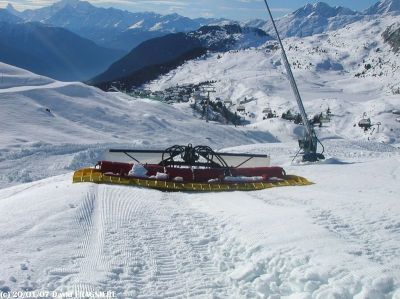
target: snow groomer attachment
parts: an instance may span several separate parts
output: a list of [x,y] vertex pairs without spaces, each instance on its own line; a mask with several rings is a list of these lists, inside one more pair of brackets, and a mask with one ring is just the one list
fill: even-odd
[[[88,182],[102,184],[113,184],[137,186],[167,191],[195,191],[199,192],[236,191],[247,191],[286,186],[301,186],[313,184],[306,179],[298,176],[286,174],[282,167],[269,167],[269,156],[265,155],[229,153],[217,153],[207,146],[194,146],[190,144],[186,146],[175,145],[163,151],[157,150],[142,150],[110,149],[109,154],[114,156],[124,154],[131,161],[123,162],[99,161],[95,167],[82,169],[75,172],[73,178],[73,183]],[[152,161],[161,155],[161,161],[155,164],[147,161]]]

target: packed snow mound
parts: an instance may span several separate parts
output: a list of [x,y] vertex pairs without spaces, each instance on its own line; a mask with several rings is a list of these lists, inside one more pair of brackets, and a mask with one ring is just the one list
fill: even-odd
[[80,167],[92,165],[98,161],[107,149],[113,147],[148,148],[163,149],[175,144],[207,144],[217,149],[230,145],[275,141],[268,132],[244,128],[238,130],[232,127],[195,119],[190,111],[184,111],[163,103],[142,99],[131,98],[120,93],[106,93],[82,83],[69,83],[56,81],[27,72],[4,64],[0,64],[0,73],[3,73],[0,91],[0,128],[1,132],[0,161],[0,187],[21,182],[26,182],[66,172]]
[[147,174],[148,171],[142,164],[136,163],[134,164],[133,165],[131,170],[130,170],[128,174],[129,176],[142,177],[148,177]]

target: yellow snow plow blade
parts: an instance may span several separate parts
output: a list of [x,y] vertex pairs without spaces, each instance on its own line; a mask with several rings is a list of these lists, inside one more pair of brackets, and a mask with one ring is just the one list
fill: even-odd
[[313,183],[302,177],[291,175],[286,175],[283,180],[268,182],[251,182],[229,183],[209,183],[175,182],[142,178],[131,178],[106,175],[99,170],[91,168],[84,168],[76,171],[73,176],[73,183],[87,182],[101,184],[113,184],[135,186],[161,190],[164,191],[184,191],[207,192],[238,191],[247,191],[258,190],[276,187],[293,186],[304,186],[313,184]]

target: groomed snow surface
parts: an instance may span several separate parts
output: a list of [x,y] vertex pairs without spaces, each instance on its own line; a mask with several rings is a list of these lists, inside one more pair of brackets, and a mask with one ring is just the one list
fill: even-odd
[[[0,115],[0,292],[19,291],[55,291],[59,294],[69,291],[109,291],[119,298],[313,298],[400,299],[400,176],[399,125],[390,111],[400,108],[397,95],[388,95],[387,79],[374,77],[360,78],[333,71],[295,70],[308,109],[315,113],[329,105],[335,115],[332,122],[317,130],[326,148],[327,161],[316,165],[291,164],[301,127],[279,119],[262,120],[261,110],[268,104],[274,109],[285,109],[295,106],[280,67],[270,68],[278,62],[278,54],[257,50],[248,50],[191,62],[150,86],[168,87],[177,83],[209,80],[205,74],[221,77],[218,88],[221,95],[236,99],[248,95],[258,97],[258,104],[248,102],[246,109],[256,115],[251,124],[240,128],[199,120],[188,107],[135,99],[116,93],[108,94],[79,83],[62,83],[1,64]],[[287,187],[249,192],[207,193],[166,193],[141,188],[83,183],[72,184],[72,170],[96,163],[108,147],[158,148],[190,142],[230,151],[269,154],[274,165],[283,166],[288,173],[304,176],[316,184],[304,187]],[[381,132],[372,135],[352,126],[366,110],[371,116],[382,122]]]
[[[214,193],[169,193],[130,187],[71,183],[71,174],[64,175],[0,190],[0,217],[1,263],[0,282],[2,290],[42,290],[62,292],[101,291],[112,291],[121,298],[399,298],[400,294],[400,220],[399,196],[400,158],[397,152],[388,152],[381,155],[378,149],[367,147],[353,152],[354,158],[348,158],[345,165],[332,158],[322,165],[286,166],[288,172],[305,176],[316,182],[313,186],[280,188],[250,192]],[[354,150],[356,145],[339,143],[341,149]],[[290,149],[275,145],[274,151],[286,152]],[[253,145],[249,148],[264,148],[264,145]]]

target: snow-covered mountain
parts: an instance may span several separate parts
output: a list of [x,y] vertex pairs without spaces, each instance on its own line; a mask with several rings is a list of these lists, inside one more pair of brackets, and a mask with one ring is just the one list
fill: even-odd
[[399,52],[400,50],[400,23],[394,23],[386,29],[382,36],[386,42],[390,44],[395,52]]
[[[175,14],[163,15],[150,12],[134,13],[113,8],[106,9],[94,6],[88,2],[76,0],[63,0],[50,6],[33,10],[28,10],[15,14],[27,21],[34,21],[68,29],[75,33],[106,47],[121,49],[125,51],[129,51],[142,42],[148,39],[174,32],[185,32],[195,30],[204,25],[218,22],[218,20],[201,18],[197,19],[192,19]],[[9,11],[13,11],[12,7],[9,7]]]
[[[146,81],[150,79],[147,75],[150,71],[152,74],[151,80],[155,78],[160,74],[157,70],[146,71],[146,67],[153,67],[158,64],[163,69],[162,73],[178,66],[186,60],[195,58],[204,54],[207,50],[211,51],[224,52],[230,50],[246,49],[252,47],[259,47],[272,38],[260,29],[246,27],[242,27],[236,24],[231,25],[213,26],[204,26],[197,30],[187,33],[180,33],[172,34],[149,40],[141,44],[124,57],[112,64],[108,70],[91,80],[91,83],[104,87],[104,83],[108,88],[112,82],[127,89],[137,85],[138,81],[132,78],[136,72],[140,71],[146,75]],[[196,55],[188,54],[193,51],[195,51]],[[164,64],[170,64],[172,62],[171,67]]]
[[[303,7],[276,20],[277,27],[280,33],[283,37],[304,37],[344,28],[345,26],[361,20],[368,20],[372,18],[378,18],[386,14],[400,14],[400,0],[381,0],[369,8],[362,12],[357,12],[341,6],[332,7],[324,2],[319,2],[312,4],[308,4]],[[261,28],[270,34],[274,34],[271,21],[253,20],[244,24]]]
[[[399,16],[387,16],[381,19],[363,20],[352,24],[336,31],[304,38],[286,38],[284,42],[291,63],[299,83],[300,90],[304,92],[306,109],[312,116],[330,108],[340,115],[336,122],[320,133],[330,135],[363,140],[370,139],[393,144],[399,144],[400,125],[392,111],[399,109],[398,96],[400,88],[400,80],[398,74],[400,67],[400,57],[385,40],[383,33],[394,23],[399,20]],[[232,101],[232,112],[236,111],[239,104],[244,98],[255,100],[243,104],[247,112],[246,119],[258,127],[263,126],[278,136],[283,129],[290,136],[291,129],[282,127],[280,123],[263,122],[263,110],[268,106],[280,115],[290,109],[297,110],[281,61],[280,52],[273,41],[265,47],[237,52],[233,51],[218,55],[213,55],[187,63],[149,84],[148,88],[154,90],[163,90],[177,85],[192,84],[216,80],[215,86],[217,91],[215,97]],[[380,123],[379,132],[365,132],[356,125],[363,116],[364,112],[375,123]]]
[[13,23],[17,23],[22,21],[22,19],[15,15],[7,9],[0,9],[0,22]]
[[[142,42],[151,38],[158,37],[169,33],[193,31],[205,25],[216,24],[233,24],[237,22],[220,19],[210,19],[204,18],[192,19],[175,14],[161,15],[152,12],[134,13],[112,8],[107,9],[96,7],[88,2],[77,0],[63,0],[50,6],[39,9],[18,12],[10,4],[7,8],[8,12],[27,21],[36,21],[68,29],[103,46],[129,51]],[[279,31],[284,38],[294,36],[301,37],[308,36],[342,28],[351,23],[364,19],[376,18],[384,14],[400,14],[400,0],[381,0],[363,12],[357,12],[341,6],[332,7],[323,2],[308,4],[285,16],[276,20]],[[257,27],[273,35],[272,27],[269,20],[252,20],[241,24],[248,27]]]
[[50,6],[34,10],[26,10],[20,14],[28,21],[35,21],[48,23],[73,30],[79,30],[84,27],[88,27],[92,28],[99,27],[106,29],[115,28],[121,31],[140,28],[145,31],[157,31],[172,32],[189,31],[197,28],[202,24],[197,21],[207,22],[205,23],[217,21],[214,19],[207,19],[201,18],[193,20],[176,14],[162,15],[150,12],[134,13],[113,8],[108,9],[97,7],[88,2],[79,0],[62,0]]
[[381,15],[388,14],[399,15],[400,13],[400,1],[398,0],[381,0],[363,12],[366,15]]
[[285,33],[284,36],[297,36],[299,37],[308,36],[324,32],[328,30],[334,30],[341,28],[347,24],[352,23],[362,18],[359,13],[343,7],[331,7],[325,3],[321,2],[313,4],[308,4],[304,7],[297,10],[285,18],[278,21],[279,31]]
[[21,14],[21,12],[20,12],[14,8],[14,6],[10,3],[8,3],[5,9],[10,13],[14,15],[19,17]]
[[[308,4],[303,7],[276,20],[277,27],[282,37],[290,37],[292,36],[303,37],[321,33],[330,30],[336,30],[356,21],[361,20],[364,16],[360,13],[341,6],[332,7],[323,2],[318,2],[313,4]],[[261,28],[272,34],[273,30],[272,25],[270,21],[253,20],[247,23],[250,25],[257,25],[258,28]]]
[[262,45],[267,41],[273,39],[267,33],[262,30],[252,27],[242,27],[237,24],[228,24],[224,25],[204,26],[197,30],[188,33],[188,36],[193,37],[199,40],[202,46],[212,51],[223,51],[245,49],[252,47],[258,47]]

